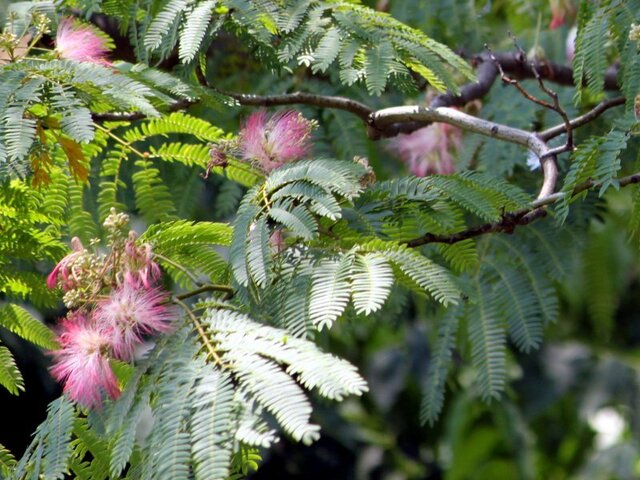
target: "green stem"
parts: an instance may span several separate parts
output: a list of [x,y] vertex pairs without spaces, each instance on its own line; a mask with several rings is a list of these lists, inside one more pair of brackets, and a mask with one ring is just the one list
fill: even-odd
[[175,297],[181,300],[207,292],[214,291],[226,292],[225,299],[231,298],[234,294],[234,290],[231,286],[227,285],[208,284],[201,287],[175,296]]
[[181,271],[191,279],[195,285],[199,286],[203,286],[202,282],[190,271],[181,265],[160,254],[154,252],[153,255],[162,261]]
[[149,155],[141,152],[132,146],[131,143],[127,142],[115,134],[110,130],[94,122],[95,128],[103,132],[113,139],[113,140],[129,149],[132,152],[144,159],[148,159]]

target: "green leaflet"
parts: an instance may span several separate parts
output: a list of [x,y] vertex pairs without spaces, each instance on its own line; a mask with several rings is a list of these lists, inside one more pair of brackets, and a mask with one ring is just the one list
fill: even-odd
[[450,366],[452,361],[452,354],[456,344],[456,337],[460,318],[464,312],[464,309],[460,307],[456,307],[448,309],[446,314],[440,321],[438,332],[438,336],[433,353],[430,359],[426,386],[424,387],[420,413],[421,422],[433,425],[441,412],[444,401],[444,394],[445,384]]
[[2,345],[0,345],[0,384],[9,391],[12,395],[18,395],[20,391],[24,391],[24,380],[9,349]]

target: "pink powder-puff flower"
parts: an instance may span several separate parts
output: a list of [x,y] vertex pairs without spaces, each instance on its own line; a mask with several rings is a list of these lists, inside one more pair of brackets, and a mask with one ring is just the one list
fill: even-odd
[[117,358],[126,361],[133,360],[135,347],[143,342],[143,336],[148,334],[165,333],[172,329],[172,321],[175,317],[174,310],[165,304],[167,297],[163,292],[157,289],[141,289],[126,283],[119,288],[113,291],[108,299],[99,302],[92,316],[96,324],[109,331],[111,335],[112,354]]
[[279,253],[285,250],[286,246],[284,235],[282,230],[276,230],[270,235],[268,243],[271,248],[275,253]]
[[137,236],[134,232],[130,232],[129,237],[124,246],[124,255],[123,259],[124,263],[125,271],[124,275],[126,283],[133,287],[137,287],[149,289],[152,288],[152,284],[161,277],[161,271],[159,265],[153,261],[153,253],[149,244],[144,244],[139,247],[136,243]]
[[402,161],[406,163],[411,173],[420,178],[430,174],[451,174],[455,172],[455,166],[453,154],[461,145],[462,133],[459,128],[438,122],[408,134],[401,134],[390,140],[387,149],[399,157]]
[[59,381],[64,383],[64,390],[71,399],[88,408],[100,407],[102,403],[102,397],[105,393],[112,398],[117,398],[120,392],[116,378],[109,363],[110,336],[108,331],[93,324],[83,315],[77,313],[61,322],[62,331],[58,339],[62,349],[52,352],[54,359],[54,365],[51,370],[52,375]]
[[78,285],[78,273],[76,263],[79,258],[86,252],[79,238],[74,237],[71,241],[72,252],[64,257],[55,267],[47,278],[47,287],[51,289],[55,288],[58,284],[60,280],[60,286],[64,291],[68,291],[74,288]]
[[244,160],[256,162],[264,172],[269,172],[283,165],[300,159],[308,153],[310,148],[310,135],[315,123],[304,118],[299,112],[291,111],[281,112],[269,117],[265,111],[257,111],[250,115],[243,126],[239,136],[240,151]]
[[88,62],[105,65],[111,64],[106,59],[109,49],[106,39],[98,34],[93,27],[80,23],[70,18],[64,18],[59,22],[55,43],[55,49],[61,58],[81,62]]

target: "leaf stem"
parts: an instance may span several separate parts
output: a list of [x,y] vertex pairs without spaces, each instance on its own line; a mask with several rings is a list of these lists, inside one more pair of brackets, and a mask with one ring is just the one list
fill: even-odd
[[142,158],[146,159],[150,156],[142,152],[137,149],[130,144],[132,143],[127,142],[120,137],[116,135],[110,130],[102,126],[95,122],[94,123],[95,128],[103,132],[113,139],[113,140],[129,149],[129,150],[137,155]]
[[214,346],[207,335],[203,326],[187,305],[176,296],[174,296],[173,301],[183,309],[194,325],[201,339],[209,354],[213,359],[216,364],[222,368],[226,368],[226,366],[217,352]]
[[200,286],[199,288],[174,296],[179,299],[182,300],[207,292],[214,291],[226,292],[225,299],[228,299],[232,297],[234,293],[234,289],[230,285],[209,284]]

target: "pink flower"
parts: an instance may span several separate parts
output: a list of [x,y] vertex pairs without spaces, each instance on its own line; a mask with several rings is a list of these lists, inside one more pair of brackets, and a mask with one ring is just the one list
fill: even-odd
[[266,173],[287,163],[299,160],[307,154],[310,148],[309,140],[314,124],[302,116],[299,112],[291,111],[280,112],[268,118],[266,111],[258,111],[251,114],[246,121],[239,135],[240,146],[242,157],[246,160],[257,162]]
[[415,131],[409,134],[401,134],[389,141],[387,149],[398,156],[401,160],[407,164],[411,173],[422,178],[429,174],[451,174],[455,172],[455,166],[452,152],[460,148],[461,144],[462,133],[460,129],[443,123],[436,123]]
[[117,398],[120,392],[116,378],[111,368],[108,355],[110,344],[109,332],[90,323],[83,314],[76,314],[62,321],[62,332],[58,339],[61,346],[60,350],[52,352],[55,364],[51,370],[52,375],[59,381],[64,383],[64,391],[75,401],[88,408],[100,407],[102,403],[102,394],[105,393],[112,398]]
[[549,0],[552,17],[549,27],[549,29],[553,30],[558,28],[564,25],[567,16],[573,17],[576,9],[571,0]]
[[173,310],[163,303],[166,299],[166,295],[157,289],[141,289],[126,283],[124,285],[113,291],[108,299],[99,302],[93,316],[94,321],[103,328],[109,331],[111,335],[112,351],[115,357],[122,360],[129,361],[133,359],[135,347],[142,342],[143,336],[147,334],[162,333],[170,331],[172,327],[171,323],[175,316]]
[[55,43],[57,52],[62,58],[79,62],[88,62],[106,65],[110,64],[106,59],[109,49],[106,39],[98,34],[93,27],[79,23],[70,18],[64,18],[59,22]]
[[275,230],[269,238],[269,245],[275,253],[279,253],[285,250],[286,246],[284,236],[282,230]]
[[144,244],[140,247],[135,244],[137,236],[134,232],[130,232],[129,237],[125,244],[123,260],[125,264],[125,282],[131,286],[149,289],[152,288],[152,283],[161,278],[161,271],[159,265],[152,260],[153,256],[150,244]]
[[79,282],[78,277],[78,273],[74,267],[75,263],[85,252],[83,245],[78,237],[75,237],[71,240],[72,252],[63,258],[55,267],[47,278],[47,287],[51,289],[56,288],[59,278],[62,277],[60,284],[60,286],[64,291],[68,291],[76,287]]
[[568,61],[572,63],[575,53],[575,44],[577,36],[577,26],[573,26],[569,31],[567,35],[566,42],[566,56]]

